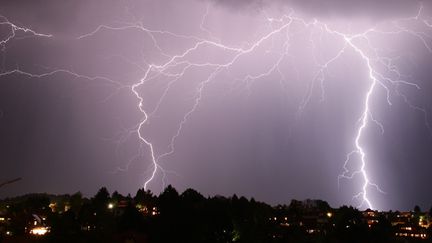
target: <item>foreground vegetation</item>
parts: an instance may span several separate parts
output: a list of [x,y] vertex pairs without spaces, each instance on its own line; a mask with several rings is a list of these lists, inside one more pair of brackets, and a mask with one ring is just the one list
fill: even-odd
[[[180,194],[170,185],[157,197],[150,192],[139,189],[135,196],[123,196],[116,192],[110,194],[106,188],[101,188],[93,198],[84,198],[80,193],[59,196],[43,194],[34,194],[2,200],[0,206],[0,242],[171,242],[185,242],[189,243],[200,242],[213,243],[242,242],[246,243],[263,242],[267,243],[290,242],[300,243],[305,242],[330,242],[334,243],[359,242],[432,242],[429,238],[396,237],[396,233],[400,231],[401,226],[392,224],[395,219],[400,220],[399,212],[378,213],[374,211],[363,212],[351,207],[332,208],[324,201],[316,200],[298,201],[294,200],[288,205],[270,206],[264,203],[242,197],[233,196],[229,198],[218,196],[206,198],[194,190],[189,189]],[[416,212],[411,213],[404,225],[405,229],[409,224],[412,231],[419,231],[430,236],[431,228],[427,229],[418,227],[420,220],[425,220],[427,214],[423,214],[416,207]],[[46,232],[35,232],[36,229],[46,229]]]

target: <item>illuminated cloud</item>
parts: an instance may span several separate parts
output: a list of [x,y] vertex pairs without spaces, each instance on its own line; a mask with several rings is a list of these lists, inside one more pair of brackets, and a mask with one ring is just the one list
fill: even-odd
[[[22,182],[4,188],[0,195],[34,191],[72,192],[79,189],[91,195],[102,185],[121,191],[131,192],[144,185],[158,193],[167,182],[181,189],[192,186],[206,194],[242,194],[272,203],[285,203],[293,198],[322,198],[335,206],[343,204],[370,206],[363,198],[366,184],[368,201],[376,208],[410,209],[413,204],[430,202],[430,196],[423,193],[418,181],[432,182],[428,174],[431,155],[429,127],[432,99],[430,77],[432,22],[429,6],[413,1],[322,1],[219,1],[215,5],[205,1],[75,1],[65,5],[57,1],[44,3],[21,1],[0,3],[2,14],[12,22],[2,24],[1,36],[10,36],[12,24],[29,28],[35,32],[18,31],[17,36],[2,44],[0,82],[0,147],[4,148],[0,178],[11,176],[23,178]],[[362,172],[361,155],[365,155],[363,171],[367,172],[367,180]]]

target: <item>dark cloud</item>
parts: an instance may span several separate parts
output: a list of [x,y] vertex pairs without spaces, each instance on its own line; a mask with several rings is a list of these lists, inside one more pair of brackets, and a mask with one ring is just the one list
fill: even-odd
[[252,7],[273,6],[281,8],[282,7],[292,8],[303,13],[304,14],[316,17],[364,17],[377,19],[398,17],[403,16],[410,16],[416,13],[420,5],[421,1],[417,0],[238,0],[234,1],[226,0],[212,0],[218,4],[239,10]]

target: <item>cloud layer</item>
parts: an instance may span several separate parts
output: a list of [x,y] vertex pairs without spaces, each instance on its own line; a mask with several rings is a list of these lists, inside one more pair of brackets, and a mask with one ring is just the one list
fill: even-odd
[[228,0],[212,0],[217,4],[238,10],[252,8],[256,7],[271,6],[292,8],[303,13],[304,14],[316,17],[338,17],[351,18],[364,17],[378,19],[391,18],[403,16],[410,16],[415,15],[421,3],[419,0],[337,0],[238,0],[234,1]]

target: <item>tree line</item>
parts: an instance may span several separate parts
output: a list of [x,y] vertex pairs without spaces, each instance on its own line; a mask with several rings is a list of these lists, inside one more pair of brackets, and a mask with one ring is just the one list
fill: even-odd
[[[371,227],[366,221],[362,212],[352,207],[344,206],[334,210],[324,201],[316,200],[313,206],[308,206],[299,201],[294,200],[288,205],[271,206],[265,203],[234,195],[230,197],[217,196],[205,197],[193,189],[188,189],[180,194],[173,186],[169,186],[158,196],[140,188],[134,196],[129,195],[125,196],[117,192],[110,193],[104,186],[92,198],[84,198],[81,193],[58,196],[43,194],[32,194],[11,199],[5,199],[0,202],[0,212],[6,212],[11,219],[7,226],[10,231],[14,233],[13,237],[0,236],[0,241],[12,242],[43,242],[176,242],[193,243],[197,242],[218,243],[239,242],[237,243],[322,242],[342,243],[349,242],[417,242],[417,240],[395,237],[395,229],[386,215],[382,214],[377,219],[377,223]],[[46,218],[43,223],[51,230],[46,236],[30,236],[28,232],[36,215]],[[430,240],[421,240],[422,243]]]

